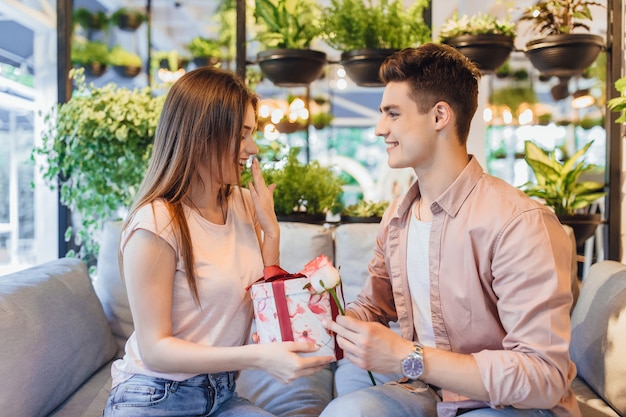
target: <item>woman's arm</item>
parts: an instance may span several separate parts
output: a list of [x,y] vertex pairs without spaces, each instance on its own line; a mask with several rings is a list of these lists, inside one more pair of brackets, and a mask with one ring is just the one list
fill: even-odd
[[229,347],[212,347],[183,340],[172,336],[172,297],[176,260],[174,251],[168,243],[150,232],[141,229],[134,232],[124,248],[124,272],[130,305],[133,317],[140,355],[146,366],[154,371],[178,373],[209,373],[247,369],[264,369],[281,381],[288,382],[295,378],[314,373],[331,361],[333,357],[301,357],[295,352],[309,352],[318,350],[313,344],[290,342],[272,344]]

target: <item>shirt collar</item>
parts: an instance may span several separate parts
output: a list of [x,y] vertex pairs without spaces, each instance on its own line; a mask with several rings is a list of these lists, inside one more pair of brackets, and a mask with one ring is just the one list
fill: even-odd
[[[439,196],[433,203],[432,209],[435,214],[443,209],[450,217],[455,217],[463,204],[484,173],[482,166],[473,155],[469,155],[470,159],[468,163],[460,174],[444,193]],[[419,179],[414,182],[400,202],[398,208],[394,217],[403,217],[410,210],[413,203],[420,194],[419,189]]]

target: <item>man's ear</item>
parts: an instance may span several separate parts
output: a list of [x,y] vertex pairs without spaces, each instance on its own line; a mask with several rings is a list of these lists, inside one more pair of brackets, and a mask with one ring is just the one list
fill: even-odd
[[439,101],[434,107],[435,123],[435,129],[440,130],[446,127],[450,123],[452,116],[452,110],[448,103],[443,101]]

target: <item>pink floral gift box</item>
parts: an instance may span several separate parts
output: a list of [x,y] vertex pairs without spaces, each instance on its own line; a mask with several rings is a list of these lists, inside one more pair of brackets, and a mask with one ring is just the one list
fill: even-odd
[[341,355],[336,354],[335,336],[326,330],[320,322],[324,319],[331,320],[337,316],[337,309],[327,292],[319,293],[310,292],[306,287],[310,280],[303,274],[291,274],[276,266],[266,267],[263,278],[249,288],[253,302],[257,334],[261,343],[268,343],[286,341],[295,341],[315,343],[321,349],[306,355],[327,356],[334,356],[337,360]]

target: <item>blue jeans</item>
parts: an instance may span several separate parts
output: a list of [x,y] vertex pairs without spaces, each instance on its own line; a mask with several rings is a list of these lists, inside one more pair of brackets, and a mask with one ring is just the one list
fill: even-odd
[[[335,387],[338,396],[324,410],[320,417],[377,417],[381,416],[390,417],[432,417],[437,416],[437,403],[441,402],[441,398],[435,390],[419,380],[406,383],[395,382],[400,379],[401,375],[382,375],[374,374],[377,384],[373,387],[366,372],[345,360],[340,360],[335,373]],[[463,417],[528,417],[551,416],[550,412],[546,410],[522,410],[509,407],[501,410],[487,408],[474,410],[463,413]]]
[[111,390],[104,413],[104,417],[167,417],[181,416],[258,417],[267,417],[272,415],[253,405],[247,400],[238,396],[235,392],[234,371],[221,373],[198,375],[183,381],[174,381],[142,375],[135,375],[126,381],[118,385]]

